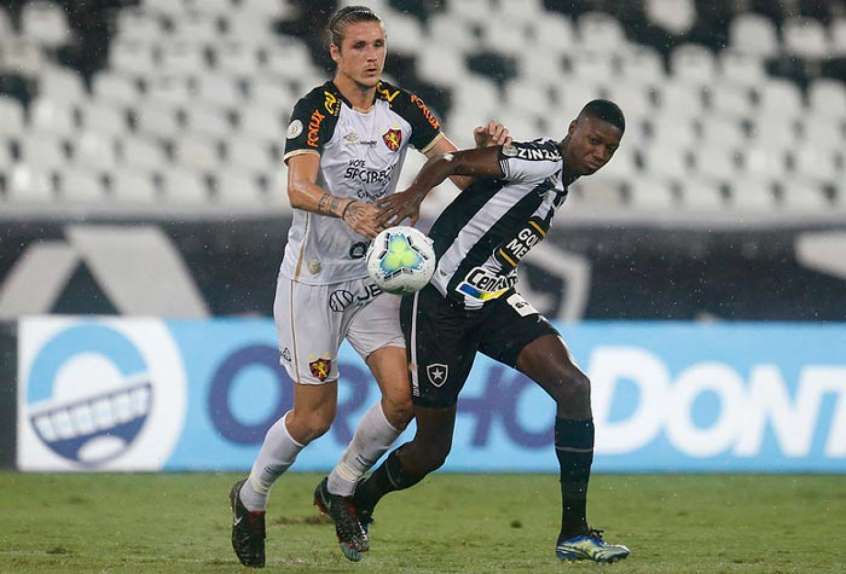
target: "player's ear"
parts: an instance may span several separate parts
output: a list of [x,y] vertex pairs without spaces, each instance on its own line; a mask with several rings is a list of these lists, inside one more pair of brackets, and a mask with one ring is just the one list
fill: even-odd
[[570,122],[568,129],[568,136],[572,136],[575,130],[577,121],[578,120],[574,120]]
[[341,57],[341,52],[339,47],[333,43],[329,43],[329,50],[330,56],[335,63],[338,64]]

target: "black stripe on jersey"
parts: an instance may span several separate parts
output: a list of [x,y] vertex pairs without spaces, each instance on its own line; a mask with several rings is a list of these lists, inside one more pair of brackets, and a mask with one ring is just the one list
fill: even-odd
[[542,204],[545,192],[553,186],[550,182],[544,181],[514,204],[478,241],[465,256],[448,283],[447,290],[449,295],[463,300],[463,296],[459,295],[455,290],[471,270],[487,261],[497,248],[510,239],[521,229],[526,226],[530,218]]
[[498,178],[477,178],[473,183],[461,192],[443,211],[429,231],[429,236],[433,241],[437,260],[447,251],[463,228],[474,215],[498,192],[508,183]]
[[347,102],[332,81],[328,81],[312,90],[297,102],[291,115],[284,153],[286,155],[294,151],[303,150],[312,150],[321,152],[324,145],[332,138],[338,118],[342,101]]

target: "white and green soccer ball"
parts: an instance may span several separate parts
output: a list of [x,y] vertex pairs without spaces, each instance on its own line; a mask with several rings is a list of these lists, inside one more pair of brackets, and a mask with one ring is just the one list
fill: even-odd
[[413,293],[423,288],[432,277],[435,266],[435,255],[431,239],[417,229],[406,226],[396,226],[384,230],[372,241],[367,251],[366,260],[369,277],[384,291],[401,295]]

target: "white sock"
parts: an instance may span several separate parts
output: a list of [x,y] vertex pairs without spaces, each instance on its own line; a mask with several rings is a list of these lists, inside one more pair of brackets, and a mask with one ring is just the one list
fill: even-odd
[[354,436],[339,462],[328,477],[328,489],[330,493],[342,496],[351,496],[355,489],[357,482],[370,467],[382,456],[401,433],[389,423],[379,401],[362,418],[357,428]]
[[266,510],[269,491],[274,482],[292,465],[298,454],[305,446],[292,439],[285,425],[286,414],[270,427],[247,480],[241,488],[240,497],[246,508],[251,511],[262,511]]

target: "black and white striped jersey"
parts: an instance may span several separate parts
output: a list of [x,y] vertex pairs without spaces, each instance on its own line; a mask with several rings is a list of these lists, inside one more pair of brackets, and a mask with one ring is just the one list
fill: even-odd
[[479,308],[486,302],[499,297],[517,283],[516,267],[525,254],[546,235],[552,218],[567,196],[567,189],[563,181],[563,160],[556,141],[549,139],[540,139],[530,142],[517,142],[501,148],[499,159],[504,177],[479,179],[457,196],[436,220],[428,234],[433,240],[438,263],[431,282],[444,296],[463,301],[467,308]]

